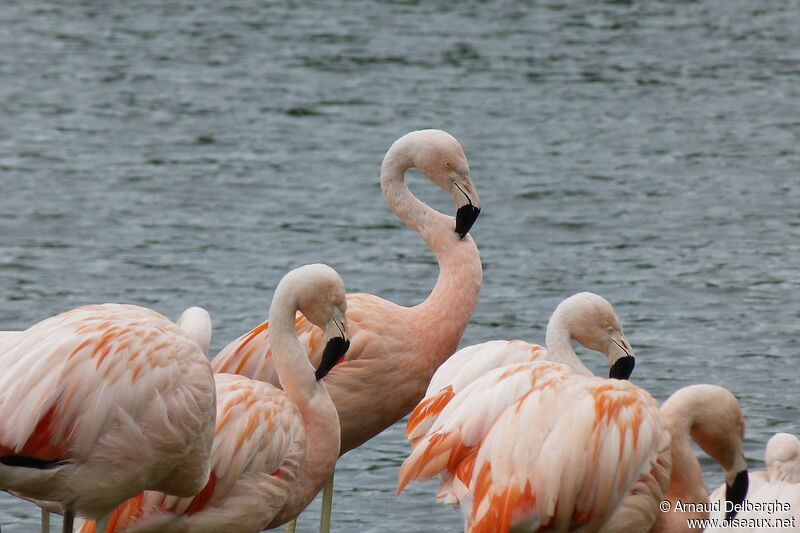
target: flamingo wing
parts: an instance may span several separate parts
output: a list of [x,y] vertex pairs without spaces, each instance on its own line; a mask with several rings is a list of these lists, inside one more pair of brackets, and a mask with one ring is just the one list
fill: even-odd
[[556,387],[572,371],[565,365],[549,362],[528,362],[508,365],[491,370],[467,386],[450,400],[429,430],[419,441],[400,469],[398,493],[413,479],[426,479],[443,472],[455,475],[458,464],[470,454],[503,411],[528,392],[533,385]]
[[471,507],[463,510],[469,531],[473,533],[507,531],[512,527],[523,527],[525,531],[550,530],[565,530],[592,523],[598,527],[608,521],[627,496],[638,496],[635,492],[656,477],[655,498],[661,498],[669,477],[669,434],[656,402],[649,394],[626,381],[606,380],[573,374],[558,387],[537,385],[502,413],[481,443],[475,458],[469,487],[472,498]]
[[[91,456],[101,438],[117,439],[126,447],[141,445],[141,441],[131,442],[136,436],[125,432],[137,420],[153,409],[153,402],[161,402],[163,420],[149,422],[163,424],[178,413],[190,413],[174,423],[198,435],[204,425],[208,425],[209,441],[214,409],[214,397],[210,370],[197,344],[187,338],[175,324],[156,312],[135,305],[102,304],[77,308],[38,323],[3,345],[0,364],[0,455],[18,455],[46,461],[70,459],[85,461]],[[188,385],[197,395],[172,394],[181,385]]]
[[437,369],[427,389],[425,397],[412,412],[406,426],[406,437],[412,440],[412,449],[417,441],[428,432],[436,419],[451,399],[468,385],[492,369],[515,363],[538,360],[546,356],[546,350],[541,346],[517,340],[508,341],[496,340],[463,348],[454,354]]

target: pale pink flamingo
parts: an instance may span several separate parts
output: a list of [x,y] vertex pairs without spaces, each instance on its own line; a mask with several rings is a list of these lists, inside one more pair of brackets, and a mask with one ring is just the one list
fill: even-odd
[[508,341],[497,340],[466,347],[458,351],[439,367],[430,381],[424,398],[413,411],[407,423],[406,435],[411,441],[412,445],[428,431],[436,418],[452,397],[473,381],[491,369],[513,363],[540,360],[564,363],[580,375],[591,375],[590,371],[579,360],[572,344],[573,339],[586,347],[607,355],[610,367],[610,378],[628,379],[634,367],[634,352],[623,332],[622,325],[611,304],[603,298],[593,293],[581,292],[562,301],[553,312],[547,326],[545,340],[546,348],[539,345],[518,340]]
[[[699,384],[685,387],[675,392],[662,404],[661,411],[667,422],[672,438],[670,449],[672,466],[669,488],[663,498],[669,502],[669,511],[659,512],[650,532],[673,533],[702,530],[702,528],[689,528],[688,519],[708,519],[708,513],[702,508],[709,504],[709,496],[700,465],[692,450],[691,443],[692,439],[723,468],[726,485],[725,496],[731,506],[741,503],[748,491],[747,465],[741,446],[745,425],[741,409],[734,395],[726,389],[715,385]],[[679,499],[682,505],[676,509],[676,503]],[[736,514],[730,513],[728,519]]]
[[[324,381],[339,414],[342,435],[341,454],[357,447],[402,418],[419,402],[435,369],[454,352],[472,314],[480,288],[482,272],[478,250],[468,231],[479,212],[480,202],[470,177],[467,161],[460,144],[447,133],[435,129],[411,132],[397,140],[389,149],[382,163],[380,182],[387,204],[400,219],[417,232],[436,254],[440,271],[435,287],[427,299],[413,307],[404,307],[370,294],[352,293],[347,295],[351,345],[343,361],[327,375]],[[271,359],[271,342],[268,322],[264,322],[225,347],[212,361],[214,371],[240,374],[277,385],[277,375]],[[405,185],[405,170],[416,167],[435,184],[452,195],[458,209],[456,219],[437,212],[417,199]],[[320,330],[301,317],[295,326],[314,366],[319,363],[322,347]]]
[[[211,456],[212,470],[204,489],[193,498],[178,498],[158,492],[148,491],[128,500],[112,513],[107,531],[133,533],[211,533],[224,532],[253,533],[278,526],[297,516],[310,502],[331,474],[339,454],[339,425],[334,406],[321,380],[347,350],[344,285],[336,272],[326,265],[316,264],[295,269],[286,275],[277,286],[270,311],[273,357],[282,390],[270,384],[231,374],[216,374],[217,406],[216,432]],[[295,333],[295,315],[298,310],[312,323],[324,330],[325,348],[321,366],[315,371]],[[96,524],[86,521],[79,530],[83,533],[94,533]]]
[[[165,317],[153,311],[132,305],[105,304],[80,307],[40,322],[3,343],[0,353],[0,490],[9,490],[27,498],[59,502],[65,511],[64,531],[72,531],[73,514],[104,520],[116,505],[147,488],[182,496],[192,496],[202,489],[208,476],[215,415],[215,396],[212,372],[201,344],[208,341],[191,335],[206,332],[202,327],[187,333]],[[205,312],[189,312],[195,317]]]
[[669,477],[669,432],[655,400],[645,391],[624,380],[610,380],[579,374],[566,364],[538,361],[512,364],[489,371],[463,389],[449,403],[401,467],[398,492],[413,479],[424,479],[445,471],[453,477],[451,496],[459,501],[465,520],[465,531],[493,533],[512,531],[596,531],[605,526],[608,531],[645,531],[654,520]]
[[[766,471],[749,472],[749,486],[746,499],[741,510],[735,517],[741,521],[735,528],[723,527],[708,527],[705,532],[753,532],[767,530],[771,532],[800,531],[800,440],[793,435],[786,433],[777,433],[768,441],[765,452]],[[709,517],[720,522],[725,518],[725,500],[726,485],[722,484],[710,496],[713,510]]]
[[[384,197],[391,210],[407,225],[417,231],[436,256],[440,271],[435,287],[424,301],[414,307],[404,307],[370,294],[360,293],[348,294],[348,320],[351,330],[351,346],[343,361],[326,376],[324,381],[336,407],[341,425],[341,454],[359,446],[402,418],[419,402],[435,369],[455,351],[475,307],[482,279],[482,269],[477,247],[468,232],[480,212],[480,200],[471,179],[466,157],[459,143],[448,133],[437,130],[422,130],[409,133],[394,142],[385,155],[381,168],[380,182]],[[228,345],[212,361],[213,371],[239,374],[278,385],[277,375],[272,361],[268,322],[264,322]],[[415,167],[436,185],[451,195],[457,208],[455,219],[430,208],[411,193],[405,182],[405,172]],[[320,364],[322,333],[301,316],[295,326],[314,366]],[[326,487],[325,503],[330,500],[330,483]]]

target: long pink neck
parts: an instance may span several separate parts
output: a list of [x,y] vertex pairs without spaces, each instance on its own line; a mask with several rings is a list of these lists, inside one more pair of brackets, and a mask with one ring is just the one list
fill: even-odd
[[388,154],[382,166],[381,186],[388,205],[401,220],[419,234],[435,254],[439,267],[439,275],[435,286],[430,295],[422,302],[409,310],[423,332],[417,340],[432,349],[423,350],[432,371],[454,352],[469,321],[476,305],[482,278],[482,268],[477,247],[469,234],[462,240],[455,232],[455,219],[431,208],[415,197],[406,186],[404,178],[405,171],[411,167],[410,159],[401,154]]
[[292,519],[309,504],[333,472],[340,448],[340,425],[335,407],[324,385],[314,377],[314,369],[296,335],[295,328],[295,312],[297,306],[289,291],[276,291],[270,315],[270,332],[274,364],[283,390],[296,404],[303,418],[306,435],[306,454],[288,501],[269,526],[275,527]]

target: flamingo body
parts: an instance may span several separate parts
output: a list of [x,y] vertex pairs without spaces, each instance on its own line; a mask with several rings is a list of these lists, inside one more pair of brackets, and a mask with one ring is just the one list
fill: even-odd
[[35,324],[2,345],[0,364],[0,489],[13,491],[29,498],[60,501],[68,510],[99,519],[119,503],[147,488],[187,497],[201,490],[208,476],[215,410],[215,393],[210,366],[199,344],[178,326],[154,311],[131,305],[105,304],[80,307]]

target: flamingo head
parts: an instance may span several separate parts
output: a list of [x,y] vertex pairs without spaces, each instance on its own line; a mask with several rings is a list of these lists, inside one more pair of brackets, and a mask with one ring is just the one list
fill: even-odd
[[416,168],[440,188],[451,195],[457,210],[455,232],[463,239],[471,228],[481,211],[480,200],[471,178],[467,159],[461,146],[453,136],[441,130],[429,129],[409,133],[397,141],[404,148],[410,159],[410,165]]
[[619,319],[610,303],[598,295],[588,292],[582,292],[569,297],[560,304],[554,313],[554,317],[561,317],[565,321],[571,337],[587,348],[603,353],[608,357],[610,368],[609,378],[628,379],[633,370],[635,363],[634,352],[624,333]]
[[313,324],[321,328],[324,332],[325,349],[319,366],[315,374],[317,380],[321,379],[336,365],[346,352],[350,343],[348,339],[346,313],[347,304],[344,284],[336,271],[327,265],[321,264],[303,266],[298,269],[300,275],[305,276],[302,284],[298,284],[297,301],[297,309]]

